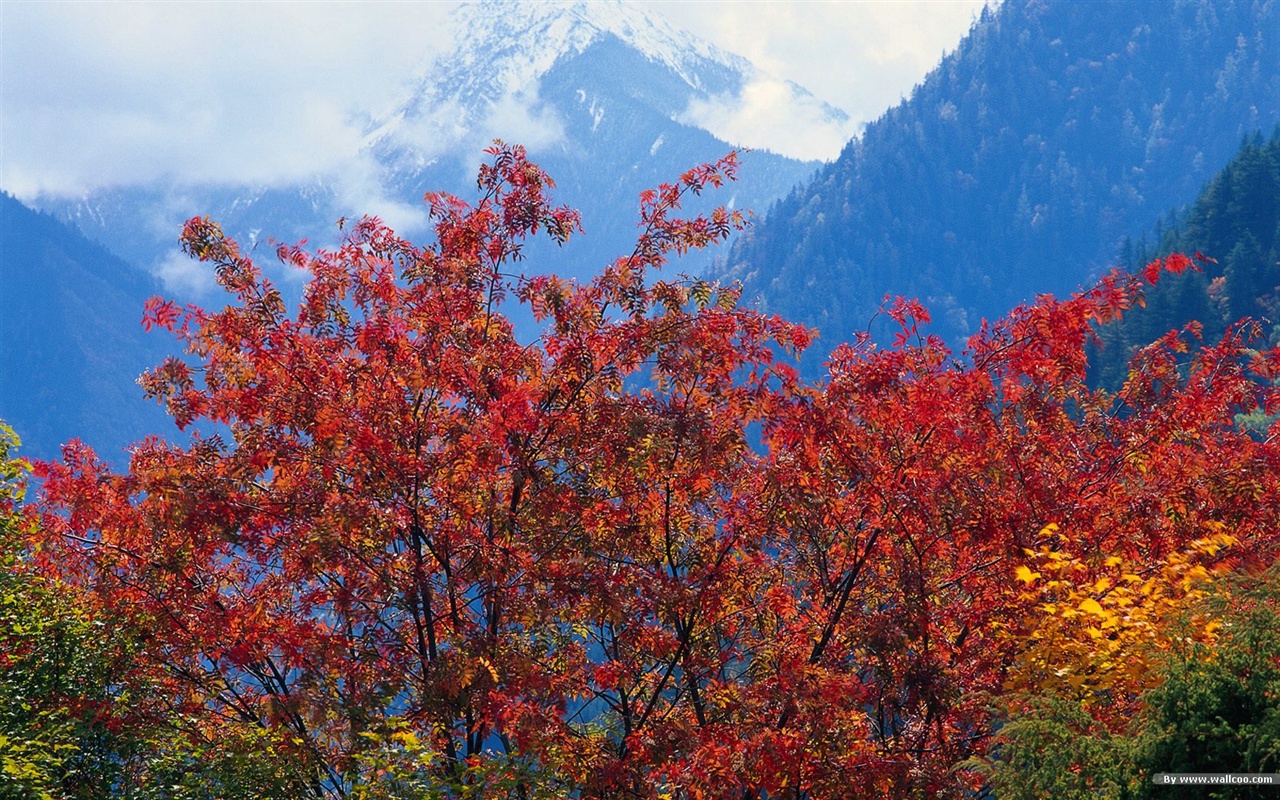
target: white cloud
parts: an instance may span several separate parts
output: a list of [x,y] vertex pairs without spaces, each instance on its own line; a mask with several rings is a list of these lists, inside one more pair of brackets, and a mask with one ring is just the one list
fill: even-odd
[[824,2],[796,2],[792,0],[759,0],[745,4],[736,0],[635,0],[640,5],[662,14],[675,23],[727,50],[741,54],[765,72],[796,83],[823,100],[847,112],[860,125],[875,119],[906,95],[939,61],[944,51],[954,49],[984,5],[984,0],[828,0]]
[[[361,148],[364,121],[351,113],[362,108],[380,118],[407,94],[406,84],[452,41],[451,2],[207,2],[164,3],[145,0],[39,2],[0,0],[0,186],[28,199],[41,192],[73,195],[104,186],[162,179],[178,184],[210,181],[258,186],[306,179],[347,165]],[[956,44],[981,6],[981,0],[873,2],[694,2],[690,0],[638,0],[643,5],[723,47],[747,56],[765,71],[805,87],[862,123],[874,118],[909,91],[946,49]],[[480,130],[457,132],[439,115],[404,132],[428,159],[440,149],[428,146],[460,135],[480,144],[495,135],[543,148],[555,145],[562,124],[527,95],[511,95],[495,104]],[[781,89],[766,84],[747,88],[737,109],[724,104],[691,109],[746,142],[781,150],[777,142],[790,142],[792,154],[830,154],[830,131],[800,133],[794,124],[768,132],[768,111]]]
[[368,141],[377,147],[399,153],[400,159],[410,162],[399,166],[421,168],[449,152],[453,151],[468,137],[471,122],[466,113],[456,101],[434,101],[422,104],[408,115],[394,115],[381,127],[370,134]]
[[775,78],[763,78],[749,84],[737,95],[725,95],[706,100],[694,100],[679,118],[681,122],[703,128],[733,145],[764,149],[799,159],[834,159],[843,147],[857,133],[857,123],[850,119],[834,119],[827,107],[814,97],[797,92],[794,85]]
[[215,279],[213,266],[190,257],[178,249],[173,249],[152,267],[152,271],[162,282],[167,293],[186,301],[197,301],[211,297],[220,291]]
[[420,103],[406,116],[395,116],[381,128],[370,135],[370,140],[378,140],[381,146],[400,152],[400,158],[410,160],[409,166],[421,167],[447,154],[464,152],[469,163],[496,138],[519,143],[531,152],[545,150],[563,141],[565,137],[564,123],[553,107],[541,104],[536,85],[523,91],[506,93],[500,100],[489,102],[481,115],[463,108],[456,101],[435,99]]
[[403,236],[424,233],[430,223],[426,207],[420,202],[404,203],[389,186],[388,170],[424,170],[443,158],[460,159],[468,172],[474,168],[477,157],[496,139],[520,144],[536,155],[565,141],[565,126],[553,107],[540,104],[536,86],[528,91],[509,93],[496,102],[490,102],[480,115],[461,107],[456,101],[432,99],[417,103],[407,115],[397,114],[367,136],[359,154],[339,166],[326,177],[332,182],[339,205],[348,213],[376,215]]
[[357,108],[381,110],[404,94],[403,84],[448,41],[448,5],[396,3],[307,3],[5,2],[0,79],[4,88],[0,109],[1,184],[23,197],[42,191],[70,195],[100,186],[165,178],[186,181],[256,184],[305,179],[352,157],[361,143],[361,123],[350,113]]
[[484,118],[476,128],[485,146],[495,138],[521,143],[531,152],[546,150],[563,141],[565,137],[564,124],[553,107],[539,104],[536,88],[531,92],[508,93],[500,100],[490,105]]
[[377,217],[400,235],[409,236],[421,233],[427,229],[429,222],[426,208],[420,202],[408,203],[392,196],[383,183],[383,168],[367,151],[337,167],[330,175],[337,202],[346,213],[354,217],[368,215]]

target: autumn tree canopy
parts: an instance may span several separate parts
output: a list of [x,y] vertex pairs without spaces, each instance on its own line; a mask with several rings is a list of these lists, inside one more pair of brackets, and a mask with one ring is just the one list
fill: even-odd
[[[928,313],[912,300],[885,304],[901,335],[888,347],[863,336],[833,349],[824,381],[804,383],[789,364],[813,333],[741,302],[736,290],[659,272],[670,257],[720,241],[743,222],[736,213],[678,218],[681,199],[735,177],[734,155],[641,196],[638,244],[584,284],[522,270],[521,245],[534,234],[566,243],[579,231],[575,213],[550,203],[551,180],[517,148],[497,144],[479,173],[480,201],[428,194],[436,241],[416,246],[369,217],[349,226],[336,252],[281,247],[278,256],[310,273],[302,303],[292,313],[256,265],[207,218],[187,222],[182,246],[214,269],[230,303],[219,311],[153,300],[145,324],[172,331],[187,350],[144,376],[143,384],[191,435],[183,446],[154,437],[135,446],[127,473],[114,474],[84,446],[69,445],[61,462],[38,465],[40,522],[27,542],[33,567],[66,587],[108,631],[142,642],[130,678],[155,688],[122,713],[169,721],[193,741],[217,741],[226,730],[271,754],[283,796],[823,798],[857,796],[958,796],[986,780],[958,763],[989,752],[996,723],[1046,671],[1102,725],[1113,724],[1144,692],[1148,674],[1119,666],[1099,640],[1154,659],[1123,633],[1182,598],[1141,588],[1171,568],[1197,579],[1252,569],[1275,555],[1280,465],[1274,444],[1240,433],[1232,414],[1275,407],[1280,354],[1250,350],[1257,327],[1246,321],[1203,347],[1191,330],[1172,333],[1140,352],[1118,394],[1085,386],[1086,348],[1096,327],[1141,302],[1146,283],[1194,266],[1181,256],[1154,263],[1145,277],[1116,274],[1066,301],[1046,297],[986,326],[958,354],[927,333]],[[543,326],[536,341],[521,340],[510,319],[520,304]]]

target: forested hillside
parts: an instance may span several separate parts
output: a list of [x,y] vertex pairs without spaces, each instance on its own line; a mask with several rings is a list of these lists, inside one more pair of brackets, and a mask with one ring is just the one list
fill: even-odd
[[1209,184],[1185,214],[1163,222],[1152,236],[1124,246],[1124,267],[1134,272],[1153,259],[1175,252],[1201,253],[1200,269],[1169,278],[1147,292],[1145,308],[1133,309],[1122,321],[1102,328],[1103,347],[1095,356],[1094,381],[1114,389],[1126,379],[1128,361],[1134,351],[1166,333],[1196,321],[1203,326],[1202,336],[1205,341],[1219,340],[1229,325],[1247,317],[1260,322],[1271,346],[1280,343],[1280,185],[1280,129],[1266,142],[1259,134],[1247,140],[1236,157]]
[[775,206],[764,221],[735,248],[722,274],[737,279],[770,310],[817,325],[830,343],[866,328],[885,293],[920,297],[932,308],[944,334],[953,339],[973,333],[981,317],[993,318],[1039,292],[1068,292],[1111,265],[1125,236],[1139,237],[1161,215],[1188,202],[1238,149],[1242,136],[1280,121],[1280,23],[1274,3],[1198,0],[1162,3],[1102,2],[1088,4],[1048,0],[1032,3],[1008,2],[985,14],[961,43],[906,101],[875,122],[811,183]]
[[174,348],[168,338],[144,333],[140,323],[146,298],[162,292],[159,282],[51,217],[29,209],[8,194],[0,193],[0,346],[0,416],[18,430],[27,456],[47,458],[57,456],[59,446],[73,436],[82,437],[109,459],[123,461],[122,448],[148,434],[173,430],[161,408],[144,398],[136,378]]

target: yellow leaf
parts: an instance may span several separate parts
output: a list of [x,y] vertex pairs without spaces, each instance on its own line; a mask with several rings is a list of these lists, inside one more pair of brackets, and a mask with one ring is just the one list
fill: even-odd
[[1027,584],[1032,583],[1042,575],[1038,572],[1034,572],[1028,567],[1024,565],[1016,567],[1015,574],[1017,579]]
[[1106,616],[1106,613],[1100,605],[1092,598],[1087,598],[1079,604],[1079,611],[1092,614],[1098,616]]

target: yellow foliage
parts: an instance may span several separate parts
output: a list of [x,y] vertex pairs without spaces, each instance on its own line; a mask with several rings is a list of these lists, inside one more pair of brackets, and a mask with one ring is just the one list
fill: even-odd
[[[1032,563],[1016,566],[1014,576],[1028,587],[1021,596],[1034,611],[1022,631],[1003,631],[1000,635],[1017,639],[1023,653],[1006,682],[1007,689],[1057,692],[1074,696],[1087,706],[1122,708],[1126,698],[1134,698],[1157,680],[1152,668],[1157,655],[1189,639],[1212,643],[1221,625],[1195,612],[1195,604],[1206,595],[1216,575],[1206,563],[1237,543],[1236,539],[1215,523],[1208,523],[1206,535],[1189,543],[1183,550],[1146,563],[1134,563],[1118,555],[1088,559],[1059,546],[1026,552]],[[1056,525],[1043,530],[1063,541]],[[1055,577],[1051,580],[1037,581],[1042,571]]]

